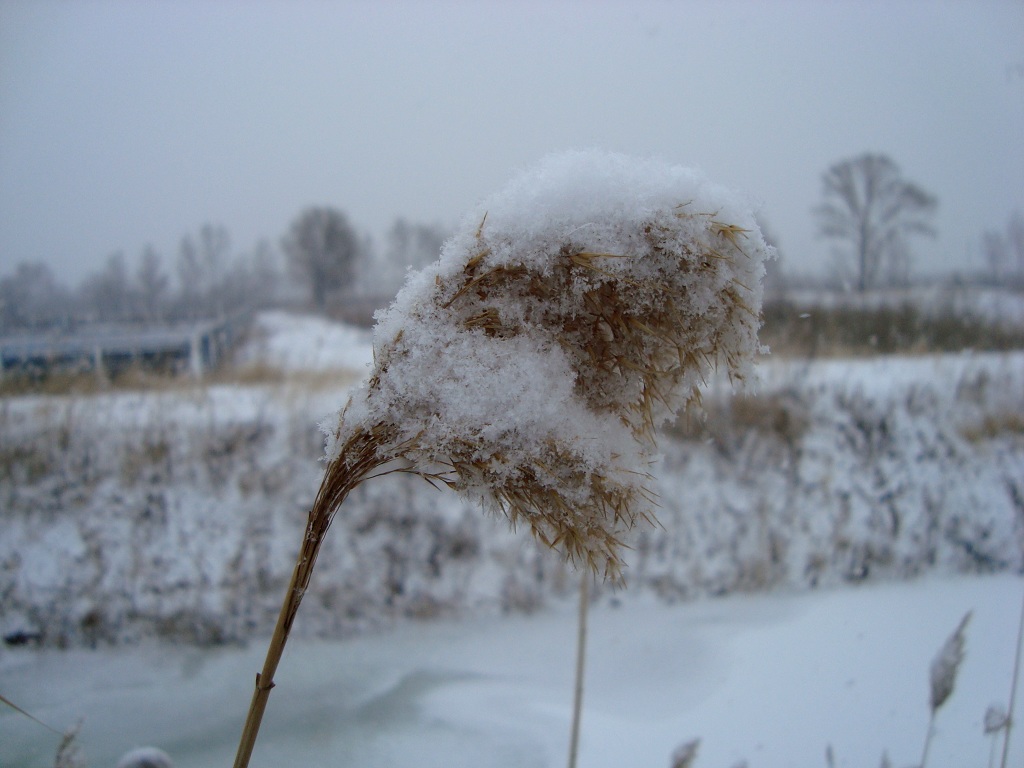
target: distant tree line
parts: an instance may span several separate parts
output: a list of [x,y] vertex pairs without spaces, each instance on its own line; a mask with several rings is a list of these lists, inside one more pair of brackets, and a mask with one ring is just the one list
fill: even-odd
[[133,262],[120,251],[109,256],[99,269],[87,275],[76,288],[68,288],[44,262],[21,262],[10,274],[0,275],[0,332],[65,328],[91,322],[158,324],[217,317],[286,303],[301,304],[320,311],[356,296],[378,296],[385,300],[398,289],[408,268],[419,268],[436,259],[447,232],[440,225],[414,224],[399,217],[386,234],[383,250],[379,253],[370,237],[358,234],[342,211],[327,206],[302,210],[281,239],[279,249],[264,239],[248,252],[234,252],[228,230],[221,224],[207,224],[181,238],[176,256],[170,261],[148,244]]
[[[279,248],[264,239],[248,252],[235,253],[226,227],[209,223],[181,239],[176,256],[169,265],[155,248],[146,245],[133,264],[119,251],[72,290],[63,285],[44,262],[22,262],[9,275],[0,275],[0,332],[24,329],[38,330],[90,322],[162,323],[212,317],[284,303],[299,303],[323,313],[359,296],[384,302],[400,287],[408,270],[421,268],[436,259],[449,231],[444,226],[395,219],[379,250],[370,237],[356,231],[344,212],[328,205],[301,210],[279,241]],[[834,243],[832,275],[846,288],[859,292],[909,284],[911,269],[910,237],[934,235],[935,196],[904,178],[895,161],[883,154],[867,153],[832,164],[822,176],[822,202],[813,210],[819,235]],[[985,261],[985,279],[1000,286],[1024,288],[1024,215],[1015,211],[1004,229],[984,232],[981,245]],[[783,273],[780,263],[769,263],[768,288],[776,294],[799,278]]]

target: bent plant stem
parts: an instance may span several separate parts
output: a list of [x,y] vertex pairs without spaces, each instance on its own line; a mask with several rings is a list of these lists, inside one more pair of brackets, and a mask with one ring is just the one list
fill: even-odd
[[1011,687],[1001,759],[999,768],[1006,768],[1009,752],[1011,728],[1014,724],[1014,712],[1016,701],[1016,695],[1021,665],[1022,642],[1024,642],[1024,603],[1022,603],[1020,619],[1018,629],[1014,663],[1011,682]]
[[587,628],[587,618],[589,598],[588,593],[588,583],[592,575],[589,569],[582,569],[579,599],[578,625],[573,710],[570,738],[570,748],[568,762],[568,768],[576,768],[581,717],[585,666],[585,651]]
[[920,762],[920,768],[926,768],[928,756],[932,739],[935,729],[935,716],[937,710],[933,708],[930,711],[928,726],[925,739],[922,756]]
[[302,544],[268,649],[263,668],[256,676],[256,684],[234,762],[234,768],[244,768],[248,766],[271,690],[275,684],[273,680],[302,598],[309,584],[320,547],[336,511],[347,496],[381,461],[376,454],[376,441],[373,433],[359,433],[348,441],[339,456],[329,465],[317,496],[310,511]]
[[298,557],[268,650],[262,671],[257,674],[255,688],[234,764],[235,768],[244,768],[248,765],[271,690],[274,686],[273,678],[280,660],[304,591],[303,580],[307,583],[313,569],[306,564],[311,562],[310,557],[314,558],[322,539],[313,540],[309,538],[311,523],[307,527],[307,537]]

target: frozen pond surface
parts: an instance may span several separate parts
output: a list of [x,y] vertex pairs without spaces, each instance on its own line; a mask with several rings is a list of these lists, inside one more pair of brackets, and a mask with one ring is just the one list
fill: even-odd
[[[975,611],[967,630],[967,654],[953,696],[939,713],[929,763],[932,768],[987,764],[991,742],[981,728],[987,706],[1007,702],[1024,580],[1010,576],[938,579],[792,595],[735,597],[671,606],[624,594],[618,606],[601,605],[592,612],[580,765],[584,767],[668,766],[671,753],[683,742],[701,737],[698,767],[732,768],[745,759],[751,768],[825,765],[825,749],[831,744],[838,766],[877,766],[885,749],[896,768],[918,761],[927,727],[928,669],[934,655],[967,610]],[[533,616],[407,625],[394,632],[344,641],[292,640],[282,662],[252,766],[486,766],[537,768],[564,765],[569,727],[575,610],[568,605]],[[181,768],[229,766],[265,645],[262,640],[247,647],[206,650],[158,645],[71,652],[4,649],[0,655],[0,692],[59,729],[83,719],[80,742],[90,767],[112,766],[131,747],[146,745],[164,748]],[[0,710],[0,765],[9,768],[51,767],[57,737],[6,707]],[[1024,729],[1016,730],[1010,765],[1024,763]]]

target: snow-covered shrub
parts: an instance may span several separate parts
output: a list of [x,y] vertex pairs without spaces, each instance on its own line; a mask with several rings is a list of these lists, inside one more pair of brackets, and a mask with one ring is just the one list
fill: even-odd
[[[739,409],[717,393],[705,397],[708,421],[662,444],[665,460],[658,472],[664,530],[642,532],[630,543],[629,572],[633,590],[649,585],[667,598],[787,585],[808,586],[910,577],[931,571],[968,572],[1020,571],[1024,564],[1024,445],[1010,420],[1005,428],[978,429],[1024,407],[1024,355],[921,357],[815,363],[775,360],[765,364],[760,392]],[[746,413],[749,401],[766,403],[763,420]]]

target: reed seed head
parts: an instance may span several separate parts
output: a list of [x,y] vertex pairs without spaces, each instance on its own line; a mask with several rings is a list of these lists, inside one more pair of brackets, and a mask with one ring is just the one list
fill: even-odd
[[700,739],[695,739],[683,744],[674,751],[671,757],[671,768],[691,768],[695,765],[700,743]]
[[986,710],[983,721],[983,728],[986,735],[997,733],[1008,728],[1010,720],[1008,713],[1002,704],[996,703],[989,706]]
[[620,575],[622,534],[639,521],[653,519],[654,497],[648,485],[656,427],[699,395],[699,386],[718,368],[740,383],[749,378],[758,352],[763,262],[770,253],[745,202],[686,169],[599,152],[575,152],[552,156],[483,204],[445,245],[437,263],[411,276],[391,307],[377,316],[374,373],[350,400],[329,440],[328,460],[344,464],[351,446],[372,436],[378,462],[400,461],[423,475],[481,500],[571,559],[613,579]]
[[933,661],[930,670],[930,705],[933,712],[937,711],[947,700],[953,691],[958,670],[965,656],[965,631],[972,614],[969,610],[964,616],[955,630],[946,641]]

